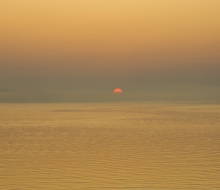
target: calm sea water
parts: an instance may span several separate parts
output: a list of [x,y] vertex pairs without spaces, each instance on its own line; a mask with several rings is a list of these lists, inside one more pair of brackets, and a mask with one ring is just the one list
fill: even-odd
[[43,189],[47,190],[78,189],[131,189],[135,190],[142,189],[149,190],[154,189],[158,190],[181,189],[193,190],[197,189],[220,190],[220,105],[182,105],[160,104],[140,104],[130,103],[114,104],[0,104],[0,189],[7,190]]

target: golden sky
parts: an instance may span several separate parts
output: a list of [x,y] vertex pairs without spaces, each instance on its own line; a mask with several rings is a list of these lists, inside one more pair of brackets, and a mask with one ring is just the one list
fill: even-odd
[[[148,75],[163,77],[165,71],[172,74],[174,79],[178,72],[194,72],[198,75],[210,77],[212,71],[206,72],[207,68],[216,72],[220,64],[220,0],[214,0],[125,0],[39,0],[35,1],[25,0],[0,0],[0,63],[2,80],[13,81],[8,84],[0,83],[0,89],[23,88],[25,79],[34,82],[28,85],[33,88],[44,77],[50,81],[47,88],[51,88],[54,79],[74,75],[81,85],[97,76],[106,80],[106,87],[117,77],[121,84],[128,79],[136,76],[142,78]],[[201,72],[196,69],[204,68]],[[14,81],[20,81],[19,85]],[[35,79],[29,78],[35,76]],[[135,84],[135,80],[131,81]]]

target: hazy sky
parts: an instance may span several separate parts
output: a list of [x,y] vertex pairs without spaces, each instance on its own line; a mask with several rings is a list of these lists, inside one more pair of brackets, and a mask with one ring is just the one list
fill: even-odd
[[[166,101],[209,101],[220,102],[220,0],[214,0],[76,0],[39,0],[35,1],[25,0],[0,0],[0,102],[77,102],[110,101],[137,101],[141,100]],[[123,88],[123,94],[113,94],[113,90],[117,87]]]

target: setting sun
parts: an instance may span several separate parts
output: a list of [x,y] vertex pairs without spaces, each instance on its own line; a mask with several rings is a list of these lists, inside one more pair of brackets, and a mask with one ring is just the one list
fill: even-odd
[[114,88],[114,93],[122,93],[122,89],[118,88],[116,88],[115,90]]

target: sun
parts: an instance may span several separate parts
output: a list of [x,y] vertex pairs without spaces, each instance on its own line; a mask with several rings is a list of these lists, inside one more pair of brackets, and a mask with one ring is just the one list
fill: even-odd
[[122,93],[122,89],[118,88],[115,88],[113,92],[116,93]]

